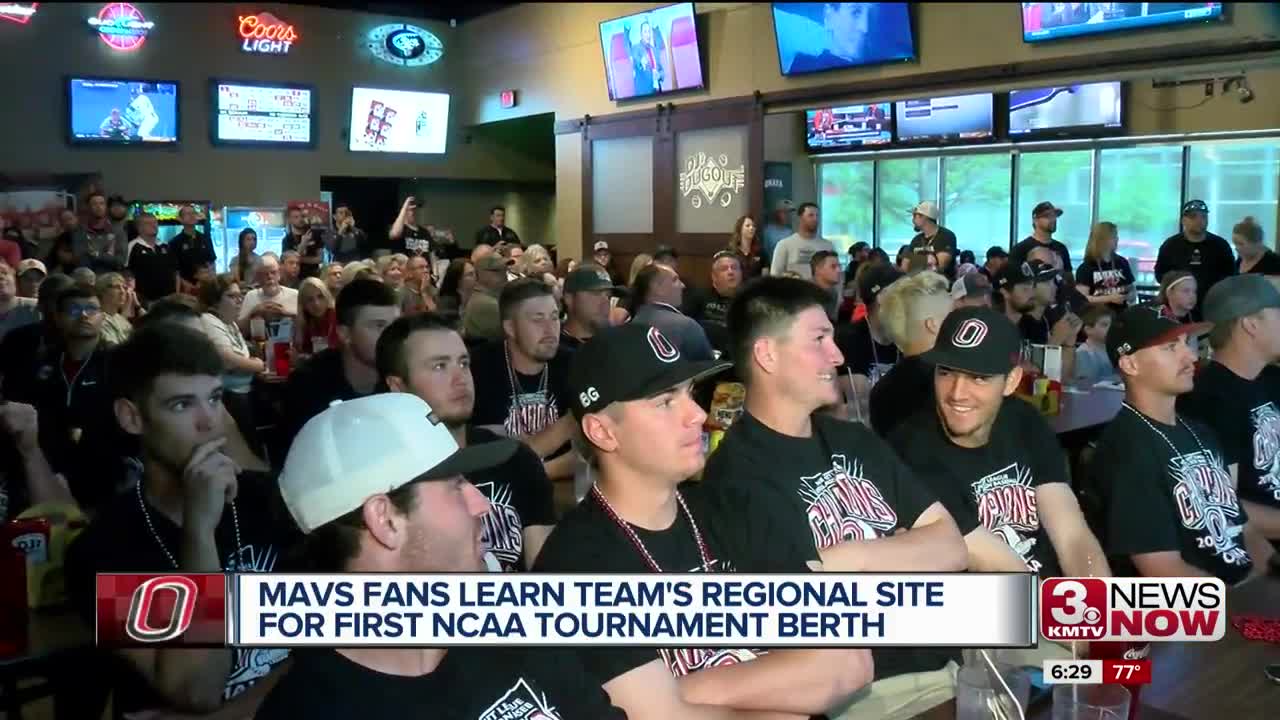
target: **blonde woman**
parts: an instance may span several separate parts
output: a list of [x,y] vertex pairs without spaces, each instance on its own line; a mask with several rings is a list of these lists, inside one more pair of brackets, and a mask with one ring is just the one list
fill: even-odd
[[632,262],[628,278],[628,286],[634,285],[636,277],[642,269],[653,263],[653,259],[652,255],[645,253],[641,253],[636,255]]
[[1116,253],[1118,244],[1118,231],[1115,223],[1103,221],[1095,224],[1091,230],[1083,261],[1076,270],[1075,277],[1076,289],[1087,298],[1091,304],[1104,304],[1118,313],[1123,311],[1135,292],[1135,278],[1127,260]]
[[109,272],[97,277],[95,290],[99,299],[104,318],[100,333],[101,340],[107,345],[118,345],[124,342],[131,333],[132,325],[123,313],[128,299],[127,287],[123,276],[115,272]]
[[294,327],[293,348],[300,356],[308,356],[338,345],[337,325],[334,298],[324,283],[318,278],[306,278],[299,287],[298,307],[299,311]]
[[365,260],[348,263],[342,267],[342,286],[344,287],[359,278],[370,277],[381,280],[381,276],[377,272],[375,265],[371,261]]
[[397,253],[379,258],[376,267],[376,272],[389,287],[396,291],[398,298],[404,285],[404,274],[408,261],[407,255]]
[[552,274],[555,268],[547,249],[541,245],[535,244],[527,247],[522,255],[517,259],[513,268],[514,272],[521,276],[526,277],[544,278],[545,275]]

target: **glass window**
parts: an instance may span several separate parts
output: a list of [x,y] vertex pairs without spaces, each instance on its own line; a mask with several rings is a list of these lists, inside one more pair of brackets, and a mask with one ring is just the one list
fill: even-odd
[[943,159],[943,188],[945,195],[941,208],[943,224],[956,234],[959,250],[972,250],[979,265],[985,262],[985,251],[994,244],[1007,248],[1010,234],[1011,178],[1011,156],[1007,154],[985,154],[948,157]]
[[1018,163],[1018,205],[1014,237],[1015,243],[1030,235],[1032,230],[1032,210],[1039,202],[1048,201],[1064,211],[1054,237],[1069,247],[1073,269],[1082,259],[1091,224],[1092,176],[1093,150],[1075,151],[1026,153],[1020,155]]
[[1221,142],[1193,144],[1190,149],[1187,199],[1203,199],[1209,207],[1209,231],[1230,240],[1233,225],[1249,215],[1265,229],[1264,241],[1274,249],[1277,236],[1276,221],[1280,196],[1280,142],[1271,139],[1262,141]]
[[847,263],[847,249],[856,242],[873,243],[872,191],[873,183],[873,161],[868,161],[819,164],[818,178],[821,189],[820,200],[820,231],[823,237],[832,242],[842,259],[842,263]]
[[940,156],[879,161],[879,177],[878,236],[879,244],[893,259],[901,246],[909,244],[916,232],[913,228],[911,217],[912,210],[922,201],[938,202],[938,189]]
[[1100,157],[1098,219],[1116,223],[1119,235],[1118,253],[1129,260],[1140,285],[1157,284],[1153,271],[1159,249],[1164,240],[1177,230],[1182,179],[1182,146],[1151,146],[1101,150]]

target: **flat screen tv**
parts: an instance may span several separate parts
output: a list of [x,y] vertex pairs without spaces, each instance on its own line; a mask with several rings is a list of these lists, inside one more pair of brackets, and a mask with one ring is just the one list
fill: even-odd
[[67,78],[68,140],[75,144],[120,145],[173,145],[179,141],[179,86],[176,82],[80,77]]
[[888,145],[892,141],[893,127],[892,103],[885,102],[869,104],[817,109],[806,111],[806,145],[810,151],[821,152],[844,150],[870,146]]
[[1215,21],[1223,18],[1223,2],[1177,3],[1061,3],[1033,2],[1021,4],[1024,42],[1037,42],[1075,36],[1144,29],[1150,27]]
[[213,115],[211,126],[213,144],[220,145],[295,147],[312,147],[314,143],[314,90],[310,86],[281,83],[264,83],[221,80],[213,80],[211,84]]
[[899,143],[916,144],[979,142],[993,138],[993,96],[990,92],[977,94],[905,100],[895,103],[895,120]]
[[354,87],[352,94],[350,121],[349,150],[354,151],[425,154],[443,154],[446,149],[450,95],[444,93],[392,90],[374,88]]
[[599,26],[610,100],[624,100],[704,87],[703,70],[696,27],[693,3],[679,3],[603,22]]
[[1122,100],[1122,83],[1112,82],[1057,86],[1033,89],[1011,91],[1009,97],[1009,134],[1012,138],[1061,137],[1100,134],[1118,131],[1123,128]]
[[909,3],[772,3],[772,10],[781,74],[795,75],[862,66],[914,60],[916,55]]

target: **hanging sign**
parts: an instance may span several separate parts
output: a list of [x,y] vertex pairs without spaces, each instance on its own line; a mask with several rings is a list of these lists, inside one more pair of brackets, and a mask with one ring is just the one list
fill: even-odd
[[96,16],[88,19],[88,24],[98,32],[99,36],[106,45],[117,51],[133,51],[141,47],[150,31],[154,26],[154,22],[148,21],[136,7],[127,3],[111,3],[104,6]]
[[250,53],[283,55],[289,52],[293,43],[298,40],[299,36],[294,27],[269,13],[263,12],[256,15],[238,16],[238,34],[241,40],[241,50]]
[[436,62],[443,54],[443,44],[436,35],[423,28],[406,24],[389,24],[376,27],[367,35],[367,47],[374,57],[385,62],[406,67],[424,66]]
[[2,3],[0,6],[0,20],[5,20],[19,24],[27,24],[35,13],[40,3]]

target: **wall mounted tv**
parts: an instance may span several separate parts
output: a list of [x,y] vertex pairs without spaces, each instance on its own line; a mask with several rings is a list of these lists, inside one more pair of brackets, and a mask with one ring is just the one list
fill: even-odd
[[1101,134],[1120,131],[1123,127],[1122,84],[1118,81],[1075,85],[1065,85],[1033,89],[1011,91],[1009,95],[1009,134],[1011,138],[1060,137]]
[[349,143],[349,151],[431,154],[445,153],[447,135],[450,95],[443,93],[408,91],[355,87],[352,92]]
[[772,9],[781,74],[796,75],[861,66],[915,60],[916,54],[909,3],[772,3]]
[[1035,2],[1021,4],[1024,42],[1037,42],[1075,36],[1135,30],[1151,27],[1205,22],[1223,19],[1223,2],[1179,3],[1057,3]]
[[693,3],[679,3],[603,22],[599,26],[610,100],[619,100],[663,94],[679,90],[695,89],[705,87]]
[[175,145],[179,139],[179,85],[175,82],[79,77],[68,77],[67,81],[68,139],[74,144],[117,145]]
[[314,90],[310,86],[281,83],[247,82],[215,79],[211,81],[213,116],[211,124],[212,142],[216,145],[295,147],[308,148],[314,146]]
[[817,109],[806,111],[806,144],[809,151],[819,152],[836,151],[863,147],[888,145],[892,141],[893,127],[892,103],[885,102],[869,104]]
[[912,144],[937,144],[979,142],[991,139],[994,135],[993,118],[993,96],[990,92],[977,94],[905,100],[895,103],[895,121],[899,143]]

